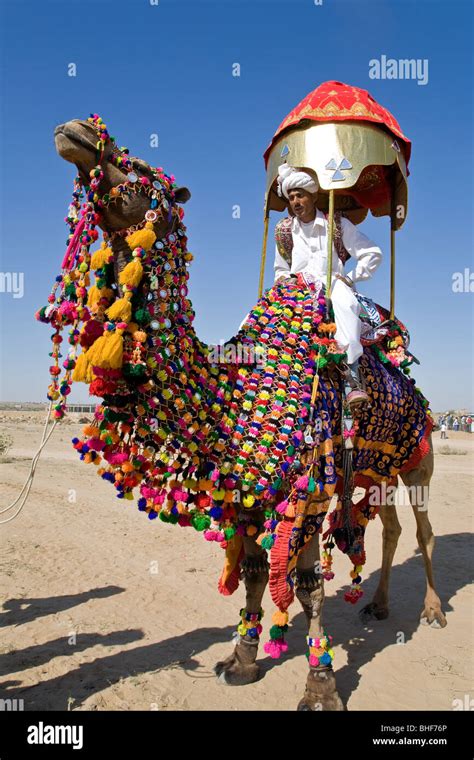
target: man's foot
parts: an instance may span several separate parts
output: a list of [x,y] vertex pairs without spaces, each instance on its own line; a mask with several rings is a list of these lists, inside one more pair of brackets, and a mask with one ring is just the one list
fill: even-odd
[[369,397],[366,392],[359,388],[355,388],[349,392],[346,398],[347,403],[352,407],[355,407],[361,405],[366,405],[369,401]]

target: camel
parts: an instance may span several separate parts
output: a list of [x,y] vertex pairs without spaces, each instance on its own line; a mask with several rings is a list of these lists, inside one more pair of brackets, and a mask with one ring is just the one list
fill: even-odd
[[[325,635],[322,620],[327,549],[321,559],[320,548],[321,525],[332,497],[336,494],[339,507],[347,503],[340,460],[341,448],[337,449],[337,431],[331,427],[333,411],[339,409],[340,369],[329,364],[321,373],[318,391],[319,411],[325,431],[325,473],[316,489],[305,494],[298,490],[294,512],[284,515],[280,523],[264,529],[266,503],[254,510],[242,506],[246,490],[237,485],[236,517],[255,530],[245,529],[238,535],[226,536],[227,573],[220,582],[221,593],[233,593],[240,577],[244,579],[246,596],[243,625],[238,641],[229,657],[215,666],[218,679],[229,685],[249,684],[257,680],[260,674],[257,658],[260,635],[259,624],[263,594],[268,583],[275,588],[280,582],[279,600],[284,599],[283,610],[293,591],[301,604],[308,622],[308,635],[312,641],[318,640],[326,655],[330,645],[321,643]],[[434,538],[427,510],[427,493],[433,470],[433,452],[430,427],[417,405],[418,413],[425,422],[424,455],[405,459],[416,463],[387,477],[381,476],[376,484],[379,489],[384,483],[397,484],[397,473],[409,489],[417,527],[417,537],[425,566],[427,586],[421,620],[434,628],[447,625],[434,584],[432,561]],[[98,224],[106,234],[112,252],[117,297],[124,295],[120,275],[130,260],[131,252],[123,232],[138,229],[150,207],[150,199],[146,193],[136,192],[121,198],[101,209]],[[390,572],[401,529],[394,506],[382,503],[368,512],[360,524],[365,524],[378,513],[383,523],[383,558],[379,585],[372,600],[360,613],[361,622],[384,620],[389,614],[389,584]],[[89,121],[71,120],[55,129],[55,145],[60,157],[76,165],[80,182],[87,187],[97,162],[97,126]],[[311,660],[304,692],[297,710],[343,710],[344,706],[338,693],[331,659],[326,656],[314,664]],[[312,529],[299,536],[299,544],[294,552],[291,577],[294,589],[282,590],[277,547],[284,545],[302,514],[314,516],[308,521]],[[102,147],[100,194],[108,193],[123,182],[131,167],[109,160],[117,148],[107,139]],[[361,364],[370,391],[371,372],[385,371],[387,379],[402,384],[403,394],[412,393],[412,387],[399,371],[376,365],[366,349]],[[166,205],[151,226],[158,242],[178,229],[181,215]],[[321,446],[318,442],[304,442],[298,465],[303,467],[320,460]],[[285,297],[294,297],[300,282],[269,289],[262,302],[270,305],[287,288]],[[138,178],[151,178],[152,168],[142,159],[130,158],[131,166]],[[202,354],[203,347],[189,321],[186,326],[186,335],[196,356]],[[372,409],[359,422],[359,430],[365,431],[371,414],[379,409],[376,393],[371,398]],[[190,199],[188,188],[175,187],[174,202],[181,204]],[[269,549],[271,557],[276,557],[269,567],[267,548],[261,539],[271,531],[277,539]],[[274,619],[274,626],[284,632],[287,618],[280,616]],[[348,511],[340,508],[335,520],[347,519]],[[359,541],[355,553],[355,568],[363,550]],[[76,446],[85,458],[90,455],[80,442]],[[328,474],[333,464],[337,477],[331,482]],[[358,485],[357,462],[354,466],[354,484]],[[347,527],[340,523],[339,543]],[[424,493],[421,505],[412,494]],[[149,498],[144,508],[150,517],[157,515],[150,513]],[[361,480],[366,489],[365,506],[370,482]],[[235,383],[235,375],[229,374],[225,379],[230,379]],[[363,532],[356,527],[356,533],[360,539]],[[182,417],[190,407],[185,406],[181,412]],[[288,569],[285,557],[283,576]],[[300,518],[299,528],[307,524]],[[416,407],[417,401],[414,395],[411,402]],[[357,435],[353,445],[357,451]],[[188,518],[181,513],[185,525]]]

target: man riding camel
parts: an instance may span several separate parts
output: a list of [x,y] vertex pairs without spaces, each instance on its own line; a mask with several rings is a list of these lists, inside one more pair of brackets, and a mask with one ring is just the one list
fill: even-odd
[[[325,284],[327,272],[327,243],[328,225],[325,214],[317,208],[317,194],[319,186],[317,180],[308,173],[285,164],[279,167],[278,186],[279,195],[287,199],[291,217],[280,221],[275,228],[276,245],[274,266],[275,284],[299,273],[309,275],[316,280]],[[361,325],[359,317],[360,305],[353,291],[353,284],[370,278],[381,263],[382,251],[354,225],[347,219],[337,214],[335,226],[335,249],[333,253],[333,271],[331,295],[334,310],[336,329],[335,338],[347,350],[347,400],[350,405],[366,403],[369,397],[363,389],[359,373],[359,358],[364,352],[360,341]],[[344,276],[344,263],[350,256],[357,260],[355,266],[348,274]]]

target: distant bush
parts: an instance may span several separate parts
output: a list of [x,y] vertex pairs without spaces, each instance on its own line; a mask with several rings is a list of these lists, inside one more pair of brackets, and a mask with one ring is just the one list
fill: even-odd
[[451,447],[447,445],[444,445],[438,449],[436,453],[444,455],[465,455],[467,454],[467,450],[456,449]]
[[13,442],[12,437],[8,433],[0,432],[0,456],[6,455],[11,446]]

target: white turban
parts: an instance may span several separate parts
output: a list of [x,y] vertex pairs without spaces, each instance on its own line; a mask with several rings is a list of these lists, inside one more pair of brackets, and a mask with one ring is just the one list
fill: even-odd
[[290,190],[297,189],[302,189],[310,193],[317,193],[319,186],[318,182],[311,176],[308,173],[286,164],[281,164],[278,169],[278,193],[280,197],[283,195],[288,199],[288,194]]

